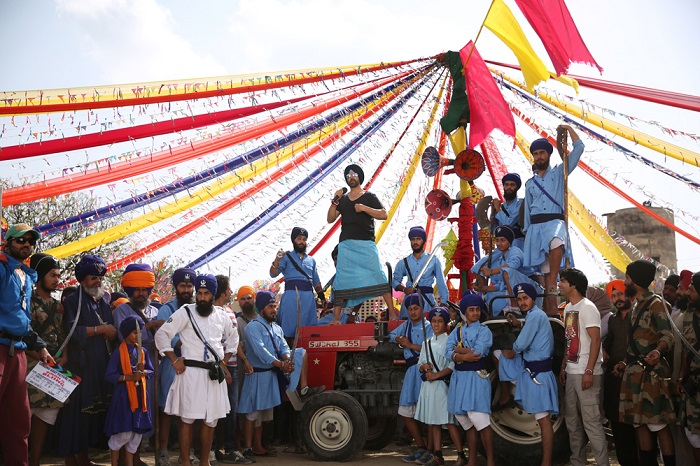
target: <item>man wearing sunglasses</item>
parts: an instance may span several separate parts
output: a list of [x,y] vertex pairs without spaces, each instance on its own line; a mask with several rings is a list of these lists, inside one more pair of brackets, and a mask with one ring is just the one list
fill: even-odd
[[41,360],[46,363],[53,361],[44,343],[32,329],[30,325],[30,300],[33,286],[37,279],[37,273],[24,262],[32,255],[40,234],[24,223],[10,226],[5,235],[4,251],[0,256],[0,411],[5,419],[12,420],[12,427],[0,429],[0,448],[3,452],[5,464],[26,466],[28,462],[28,437],[30,430],[30,412],[27,388],[27,384],[25,380],[27,367],[26,349],[37,351]]

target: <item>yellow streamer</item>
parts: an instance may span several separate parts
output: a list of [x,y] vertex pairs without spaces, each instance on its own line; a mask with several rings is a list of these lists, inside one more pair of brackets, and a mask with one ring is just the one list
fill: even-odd
[[388,213],[387,219],[382,222],[376,234],[375,244],[378,244],[391,221],[407,189],[411,182],[416,170],[416,167],[420,165],[420,158],[427,144],[430,133],[442,96],[447,80],[447,75],[444,79],[428,120],[425,126],[422,136],[409,165],[406,175]]
[[345,126],[362,114],[377,106],[382,102],[389,99],[393,94],[402,92],[406,84],[382,97],[379,101],[371,103],[355,111],[337,122],[332,122],[304,139],[270,154],[264,158],[243,167],[238,171],[227,175],[220,180],[215,180],[207,186],[197,189],[190,194],[163,206],[158,209],[77,241],[51,249],[44,252],[58,258],[64,258],[116,240],[192,208],[225,192],[244,182],[256,177],[269,169],[274,168],[294,155],[319,142],[330,134]]
[[[600,223],[581,202],[569,188],[568,203],[569,217],[577,228],[588,240],[603,256],[608,262],[619,270],[626,270],[626,266],[632,261],[629,257],[619,246]],[[519,148],[531,164],[533,160],[529,150],[530,142],[525,139],[520,133],[516,131],[516,142]]]
[[486,19],[483,24],[498,37],[512,50],[519,62],[521,70],[524,75],[528,90],[533,91],[535,86],[541,82],[549,79],[550,74],[543,62],[537,55],[532,48],[522,29],[510,10],[502,0],[494,0]]
[[[628,140],[675,159],[700,167],[700,154],[661,140],[634,129],[618,123],[600,115],[594,114],[570,103],[562,100],[555,96],[551,96],[544,93],[538,93],[537,97],[576,117],[607,131],[622,137]],[[524,89],[524,86],[519,82],[491,68],[491,71],[519,88]]]
[[[53,105],[73,102],[94,101],[105,102],[146,97],[154,97],[164,95],[174,95],[193,94],[194,99],[197,92],[217,90],[230,90],[249,86],[253,84],[262,84],[270,82],[294,84],[295,80],[337,72],[345,73],[363,69],[381,66],[389,67],[398,65],[399,61],[386,63],[362,64],[314,68],[212,77],[195,78],[182,80],[156,81],[150,82],[62,89],[6,91],[4,100],[0,101],[0,108],[17,107],[16,99],[22,99],[22,106],[30,105]],[[8,99],[15,99],[14,104]]]

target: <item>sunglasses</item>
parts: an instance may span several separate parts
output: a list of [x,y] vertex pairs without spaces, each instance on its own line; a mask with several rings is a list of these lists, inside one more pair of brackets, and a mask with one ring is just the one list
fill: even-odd
[[28,242],[30,245],[35,246],[37,242],[38,241],[34,238],[19,237],[17,238],[12,238],[12,240],[18,244],[24,244]]

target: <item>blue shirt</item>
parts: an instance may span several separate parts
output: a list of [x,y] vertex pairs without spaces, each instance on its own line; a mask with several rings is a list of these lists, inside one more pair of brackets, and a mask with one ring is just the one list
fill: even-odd
[[[299,254],[294,251],[289,251],[289,253],[293,258],[296,263],[313,281],[312,286],[320,283],[320,279],[317,272],[316,263],[313,257],[312,257],[305,253],[303,258],[299,260]],[[308,282],[307,277],[302,274],[291,262],[288,255],[286,255],[280,259],[279,264],[278,273],[274,275],[270,274],[273,279],[281,273],[284,275],[285,281],[292,280],[300,280]]]
[[[530,225],[530,219],[532,215],[543,214],[563,214],[562,207],[564,203],[564,168],[563,163],[552,167],[548,167],[543,177],[536,173],[535,175],[525,183],[525,206],[523,231],[526,231]],[[575,169],[580,159],[584,149],[584,144],[580,140],[573,143],[573,148],[569,155],[568,170],[569,174]],[[534,182],[535,179],[544,189],[559,205],[556,205]]]
[[[492,254],[491,265],[491,269],[497,268],[505,266],[529,276],[533,273],[533,268],[523,266],[524,257],[523,250],[512,245],[505,253],[495,249]],[[471,272],[478,275],[481,268],[488,267],[488,260],[489,256],[488,254],[483,257],[472,267]],[[498,286],[501,290],[501,286],[504,282],[502,273],[491,276],[493,286]],[[516,283],[511,283],[514,287]]]
[[[30,323],[31,319],[30,304],[32,289],[37,280],[37,275],[35,271],[26,265],[21,263],[7,254],[2,254],[6,260],[0,260],[0,330],[7,332],[15,336],[20,337],[27,335],[31,330]],[[23,288],[19,275],[15,272],[18,267],[26,274]],[[27,349],[26,343],[20,341],[14,341],[14,347],[20,349]],[[0,343],[9,346],[11,340],[7,338],[1,338]]]
[[535,306],[526,315],[524,324],[521,331],[513,345],[513,350],[517,353],[522,353],[523,358],[527,361],[539,361],[548,359],[552,357],[554,348],[554,341],[553,334],[549,320],[544,311]]
[[494,228],[500,226],[509,226],[511,227],[515,225],[520,228],[519,222],[519,214],[523,199],[517,197],[511,201],[507,201],[502,203],[508,212],[508,214],[506,214],[502,207],[496,214]]
[[249,322],[244,331],[246,338],[246,344],[245,348],[246,354],[252,366],[259,368],[267,368],[272,367],[274,360],[281,359],[282,355],[291,353],[290,349],[284,337],[282,328],[276,323],[271,324],[262,318],[258,318]]
[[455,347],[459,347],[468,348],[472,349],[474,354],[480,354],[482,358],[486,357],[492,345],[492,333],[489,328],[477,321],[469,325],[465,322],[459,327],[455,329],[450,333],[445,349],[445,357],[452,360],[452,355]]
[[[438,293],[442,299],[446,300],[449,295],[441,264],[438,257],[434,257],[417,285],[422,286],[433,287],[433,283],[437,284]],[[406,257],[412,277],[416,279],[431,255],[423,253],[419,260],[412,254]],[[396,265],[393,276],[392,285],[393,288],[401,284],[404,278],[408,276],[404,260],[400,260]],[[413,287],[416,285],[409,279],[406,284],[407,287]]]
[[[412,344],[422,345],[424,338],[423,329],[425,325],[425,338],[426,340],[433,336],[434,334],[432,327],[425,317],[421,320],[414,324],[411,320],[405,321],[390,333],[390,341],[394,343],[397,336],[407,336]],[[406,347],[404,349],[404,358],[418,357],[420,352]]]

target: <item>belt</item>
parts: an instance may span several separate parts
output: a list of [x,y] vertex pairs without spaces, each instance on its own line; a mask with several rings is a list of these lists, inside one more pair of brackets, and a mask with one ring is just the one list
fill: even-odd
[[418,360],[418,356],[414,356],[412,357],[406,358],[406,366],[407,368],[417,364]]
[[486,358],[482,358],[477,361],[471,362],[464,362],[458,363],[454,365],[455,370],[460,371],[478,371],[486,368]]
[[433,294],[434,290],[433,287],[429,286],[419,286],[416,288],[420,289],[421,293],[424,295],[429,294]]
[[[24,342],[27,346],[28,349],[29,347],[28,343],[25,339],[25,337],[21,337],[10,333],[5,331],[0,331],[0,339],[7,339],[11,341],[8,346],[9,350],[8,354],[10,357],[14,357],[15,349],[14,342]],[[22,348],[18,350],[23,350]]]
[[184,361],[184,365],[187,367],[193,367],[205,369],[210,370],[214,365],[215,367],[216,363],[212,361],[206,362],[196,360],[186,359]]
[[273,367],[263,368],[253,367],[254,372],[265,372],[272,371],[273,369]]
[[539,373],[552,371],[552,358],[549,359],[536,361],[528,361],[524,360],[524,367],[535,373]]
[[296,279],[285,280],[285,290],[295,288],[300,291],[312,291],[313,289],[312,285],[308,280]]
[[564,215],[560,213],[555,214],[535,214],[530,216],[530,224],[539,224],[548,222],[554,220],[560,220],[564,221]]

